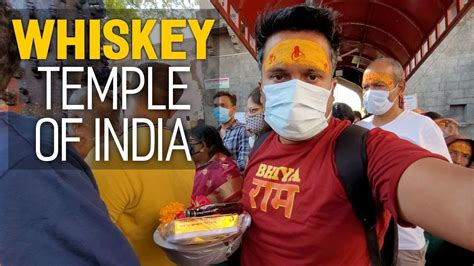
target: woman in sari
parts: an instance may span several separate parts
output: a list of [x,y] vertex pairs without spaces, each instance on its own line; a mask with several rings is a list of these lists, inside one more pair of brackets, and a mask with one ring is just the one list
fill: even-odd
[[192,157],[196,165],[196,171],[192,196],[194,197],[201,196],[207,196],[212,203],[218,203],[238,201],[241,196],[242,185],[243,181],[238,166],[232,159],[229,151],[225,147],[217,129],[211,126],[202,124],[190,130],[189,144]]

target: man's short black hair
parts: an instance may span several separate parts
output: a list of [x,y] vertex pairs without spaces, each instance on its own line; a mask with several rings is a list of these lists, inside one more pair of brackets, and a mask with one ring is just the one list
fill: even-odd
[[358,118],[356,119],[360,120],[362,119],[362,116],[360,112],[359,111],[355,111],[353,112],[354,114],[354,118]]
[[20,60],[18,49],[15,39],[12,20],[17,17],[17,13],[11,8],[7,0],[0,0],[0,99],[4,90],[5,90],[9,80],[17,70],[19,66]]
[[337,61],[337,53],[339,49],[341,41],[341,30],[337,25],[336,20],[339,14],[330,8],[322,7],[311,7],[303,5],[299,5],[261,14],[257,20],[255,32],[256,38],[257,60],[261,69],[264,53],[264,49],[268,38],[277,33],[284,31],[312,31],[322,34],[329,42],[331,49],[331,57],[334,71]]
[[444,117],[440,114],[436,112],[432,111],[428,111],[423,113],[421,114],[425,116],[426,116],[432,119],[433,120],[440,119]]
[[236,106],[237,102],[237,98],[236,95],[233,94],[225,91],[219,91],[214,95],[213,100],[215,100],[217,98],[225,96],[229,97],[230,100],[233,106]]
[[348,120],[352,122],[350,123],[354,122],[354,113],[351,107],[348,105],[344,103],[340,102],[337,102],[333,104],[332,115],[336,118],[340,119],[341,120]]

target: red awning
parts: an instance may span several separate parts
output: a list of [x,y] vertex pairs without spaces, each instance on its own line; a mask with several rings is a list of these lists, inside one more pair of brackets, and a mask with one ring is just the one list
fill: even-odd
[[[314,1],[315,6],[321,3],[333,8],[341,13],[339,21],[343,31],[343,40],[341,48],[338,69],[342,70],[345,78],[357,83],[361,73],[370,62],[380,56],[388,56],[397,59],[404,67],[408,78],[414,73],[419,66],[469,9],[472,5],[472,0],[328,0],[324,1]],[[299,0],[276,0],[272,1],[254,0],[210,0],[245,45],[251,54],[255,56],[254,28],[258,14],[268,9],[273,9],[307,3],[309,1]]]

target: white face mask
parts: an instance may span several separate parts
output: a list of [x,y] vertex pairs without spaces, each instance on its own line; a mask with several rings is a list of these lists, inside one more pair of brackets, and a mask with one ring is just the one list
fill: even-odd
[[304,82],[297,79],[275,84],[265,85],[263,91],[266,99],[264,115],[266,121],[277,134],[286,139],[294,141],[303,141],[315,136],[328,126],[327,119],[325,116],[330,91],[321,87]]
[[391,102],[390,102],[388,98],[391,92],[396,89],[398,85],[391,91],[381,90],[371,90],[371,89],[365,92],[363,96],[363,102],[364,106],[368,113],[375,115],[382,115],[386,113],[393,105],[395,101]]

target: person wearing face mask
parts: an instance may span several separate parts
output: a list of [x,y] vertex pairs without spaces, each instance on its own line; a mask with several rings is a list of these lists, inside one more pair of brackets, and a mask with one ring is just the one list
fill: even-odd
[[[434,121],[428,117],[421,115],[409,110],[403,110],[403,97],[406,82],[403,78],[403,69],[400,63],[391,58],[381,58],[374,61],[368,66],[363,75],[362,86],[364,90],[363,103],[368,113],[372,115],[358,122],[357,125],[370,129],[378,127],[395,134],[399,137],[408,141],[436,154],[438,154],[450,160],[449,153],[441,131]],[[426,250],[424,234],[424,230],[420,227],[412,228],[407,228],[399,226],[398,230],[399,246],[397,265],[425,265],[425,258]]]
[[190,135],[188,143],[192,157],[196,165],[196,171],[192,195],[196,197],[202,195],[207,196],[212,203],[218,203],[238,201],[241,197],[242,179],[240,172],[236,163],[232,160],[230,152],[226,149],[218,132],[214,127],[202,124],[190,130]]
[[249,94],[247,102],[246,124],[246,128],[249,135],[249,144],[252,149],[256,139],[263,133],[271,129],[270,128],[264,119],[263,107],[261,101],[260,87],[257,87]]
[[240,123],[235,117],[237,100],[236,96],[228,92],[220,91],[213,98],[214,104],[213,115],[219,126],[217,128],[223,140],[225,147],[229,150],[232,155],[232,157],[237,163],[241,172],[244,172],[246,161],[250,151],[249,141],[246,132],[245,125]]
[[[241,203],[252,218],[252,224],[243,237],[241,259],[241,265],[381,265],[371,263],[373,256],[369,256],[368,241],[361,222],[356,216],[339,178],[335,163],[336,142],[340,134],[350,126],[350,122],[334,119],[330,116],[336,82],[333,76],[336,66],[336,52],[339,48],[341,35],[336,20],[337,14],[330,9],[322,7],[294,6],[263,13],[257,20],[255,33],[257,58],[261,72],[261,88],[265,120],[273,130],[258,147],[250,158],[245,172]],[[474,245],[468,236],[472,229],[469,222],[474,216],[472,208],[472,171],[449,164],[443,156],[432,153],[379,128],[367,131],[366,140],[368,190],[378,207],[376,223],[372,230],[375,234],[373,244],[383,241],[391,214],[399,224],[407,226],[419,225],[428,227],[462,245],[474,250]]]

